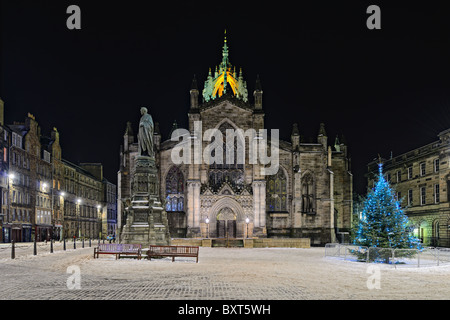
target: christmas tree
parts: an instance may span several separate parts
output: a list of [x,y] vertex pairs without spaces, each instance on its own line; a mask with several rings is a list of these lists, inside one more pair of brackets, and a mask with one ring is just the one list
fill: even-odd
[[[396,249],[415,249],[420,248],[420,244],[419,240],[411,235],[409,220],[400,205],[400,201],[397,198],[395,192],[383,176],[382,165],[380,162],[379,167],[379,176],[374,188],[368,194],[364,202],[359,223],[355,226],[354,235],[354,244],[361,246],[372,247]],[[384,258],[388,263],[388,257]]]

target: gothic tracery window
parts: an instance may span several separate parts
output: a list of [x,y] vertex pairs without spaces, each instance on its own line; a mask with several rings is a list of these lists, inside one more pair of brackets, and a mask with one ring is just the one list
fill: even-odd
[[211,152],[211,156],[215,157],[217,152],[222,153],[222,163],[211,163],[209,170],[209,184],[212,189],[217,190],[224,182],[228,182],[233,188],[241,188],[244,183],[244,173],[242,161],[238,161],[238,155],[237,138],[234,138],[234,141],[226,141],[226,130],[229,129],[235,130],[233,126],[227,122],[224,122],[219,128],[222,134],[223,142],[222,147],[217,147]]
[[284,171],[280,168],[277,174],[273,175],[266,176],[266,200],[267,210],[270,212],[274,212],[287,211],[287,180]]
[[305,213],[314,213],[315,208],[314,203],[315,202],[314,197],[315,199],[314,192],[314,182],[313,178],[311,174],[306,174],[302,179],[302,212]]
[[181,171],[178,167],[174,166],[169,171],[166,177],[166,211],[184,211],[184,179],[183,175]]

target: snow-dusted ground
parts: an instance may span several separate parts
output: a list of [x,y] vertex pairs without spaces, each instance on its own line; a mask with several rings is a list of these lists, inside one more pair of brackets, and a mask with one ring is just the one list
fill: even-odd
[[[375,265],[324,257],[324,248],[297,249],[283,248],[246,249],[242,248],[200,248],[199,263],[195,263],[195,258],[177,258],[173,264],[171,258],[146,260],[122,259],[116,261],[114,256],[103,255],[98,259],[93,259],[93,249],[86,244],[84,250],[78,242],[76,251],[71,241],[67,246],[68,251],[62,251],[62,244],[55,244],[55,253],[49,253],[49,245],[38,245],[38,256],[33,256],[32,244],[20,244],[16,251],[16,259],[10,259],[10,248],[0,246],[0,299],[166,299],[170,300],[183,299],[229,299],[250,300],[271,299],[275,300],[326,299],[450,299],[450,265],[418,268],[396,268],[386,265],[376,264],[380,288],[373,288],[374,270],[367,267]],[[67,280],[72,274],[66,273],[69,266],[79,266],[81,289],[68,289]]]

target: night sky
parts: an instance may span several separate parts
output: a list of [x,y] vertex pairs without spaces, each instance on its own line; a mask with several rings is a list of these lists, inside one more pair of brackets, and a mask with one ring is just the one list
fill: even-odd
[[[367,163],[380,155],[387,159],[391,152],[395,156],[436,140],[440,131],[450,128],[450,22],[447,9],[437,2],[410,3],[399,2],[395,5],[382,2],[352,1],[317,2],[313,5],[300,2],[259,1],[241,3],[237,2],[101,1],[24,1],[2,0],[1,4],[0,37],[0,97],[5,101],[5,122],[23,121],[29,112],[34,114],[44,133],[48,134],[54,126],[60,132],[63,157],[72,162],[103,162],[105,178],[115,183],[119,166],[119,151],[127,121],[132,121],[136,131],[142,105],[147,107],[155,122],[159,122],[163,138],[167,139],[174,119],[182,127],[187,127],[187,113],[189,109],[189,90],[195,73],[201,92],[209,69],[221,63],[224,29],[227,33],[231,64],[243,69],[251,104],[257,73],[261,78],[266,129],[280,129],[281,138],[289,141],[293,122],[298,122],[301,135],[315,139],[322,121],[325,125],[331,145],[337,134],[344,135],[349,146],[356,193],[365,193]],[[375,3],[381,7],[381,30],[370,30],[366,27],[367,7]],[[68,30],[66,8],[73,3],[81,8],[81,30]]]

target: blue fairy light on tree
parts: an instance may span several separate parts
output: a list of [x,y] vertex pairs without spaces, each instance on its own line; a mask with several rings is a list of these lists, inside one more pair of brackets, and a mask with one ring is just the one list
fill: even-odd
[[421,249],[420,242],[417,238],[412,236],[408,218],[401,207],[394,191],[386,180],[383,175],[382,164],[380,160],[379,167],[378,180],[373,188],[367,196],[364,202],[360,222],[355,226],[354,233],[354,244],[361,246],[397,249]]

